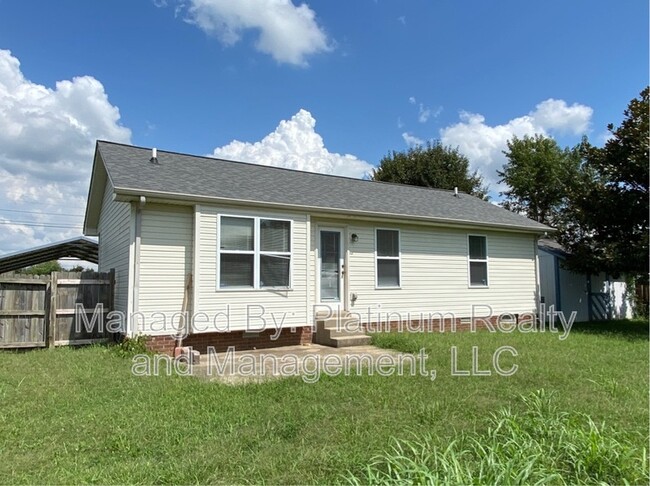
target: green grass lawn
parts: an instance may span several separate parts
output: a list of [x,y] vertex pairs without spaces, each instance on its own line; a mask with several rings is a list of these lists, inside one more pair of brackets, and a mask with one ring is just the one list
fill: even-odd
[[[131,374],[131,361],[104,347],[0,353],[0,483],[340,483],[345,473],[357,474],[375,457],[388,450],[393,440],[433,436],[444,443],[463,433],[484,433],[488,428],[490,414],[508,406],[515,413],[524,409],[519,397],[541,389],[553,393],[558,410],[589,414],[596,424],[604,422],[631,445],[640,458],[648,443],[649,348],[647,321],[576,326],[564,342],[555,334],[502,334],[480,333],[376,335],[375,345],[412,352],[425,348],[429,356],[427,367],[438,370],[435,381],[423,376],[326,376],[313,385],[296,378],[234,387],[180,376],[136,377]],[[471,346],[479,346],[479,369],[488,369],[494,351],[504,344],[517,349],[518,357],[501,359],[503,368],[515,363],[520,367],[513,376],[465,377],[451,376],[450,347],[457,346],[459,368],[470,368]]]

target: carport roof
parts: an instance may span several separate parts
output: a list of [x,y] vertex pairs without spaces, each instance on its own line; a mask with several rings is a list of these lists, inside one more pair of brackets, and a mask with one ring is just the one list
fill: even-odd
[[73,257],[93,263],[98,263],[98,243],[91,239],[84,237],[76,237],[69,239],[52,243],[37,247],[0,256],[0,273],[8,272],[29,266],[49,261],[67,257]]

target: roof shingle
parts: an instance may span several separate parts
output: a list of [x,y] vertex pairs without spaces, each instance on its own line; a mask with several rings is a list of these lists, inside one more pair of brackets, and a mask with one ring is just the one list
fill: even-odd
[[294,206],[337,212],[369,213],[377,216],[398,217],[456,223],[487,225],[530,231],[546,232],[551,228],[462,192],[457,198],[451,191],[388,183],[376,182],[286,169],[249,163],[228,161],[214,158],[188,155],[157,150],[158,164],[151,163],[151,149],[99,141],[97,147],[116,191],[185,195],[189,197],[229,199],[254,203]]

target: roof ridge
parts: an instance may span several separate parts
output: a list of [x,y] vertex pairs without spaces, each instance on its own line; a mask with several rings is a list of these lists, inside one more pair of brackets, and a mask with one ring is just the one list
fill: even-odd
[[[364,179],[347,176],[287,168],[250,162],[226,159],[214,157],[207,155],[197,155],[161,149],[157,149],[158,153],[164,153],[186,157],[191,157],[201,159],[208,161],[218,161],[235,164],[250,166],[265,167],[265,168],[291,172],[296,173],[323,176],[360,182],[366,182],[378,184],[387,185],[432,191],[451,193],[455,191],[448,189],[438,188],[400,183],[381,181],[376,181],[369,179]],[[150,150],[154,147],[147,147],[130,144],[98,139],[97,144],[101,143],[145,150]],[[482,200],[482,199],[468,193],[462,193]]]

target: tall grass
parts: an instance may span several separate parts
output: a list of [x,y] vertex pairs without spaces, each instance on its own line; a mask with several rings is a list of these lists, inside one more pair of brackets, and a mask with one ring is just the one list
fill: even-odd
[[389,451],[374,458],[365,469],[355,474],[350,471],[344,479],[351,484],[492,484],[593,484],[598,483],[621,484],[649,483],[647,450],[640,452],[612,429],[595,423],[585,414],[571,414],[558,410],[552,394],[541,390],[521,398],[525,406],[524,412],[514,413],[507,407],[490,416],[488,431],[482,434],[465,434],[447,444],[431,434],[411,440],[396,440]]

